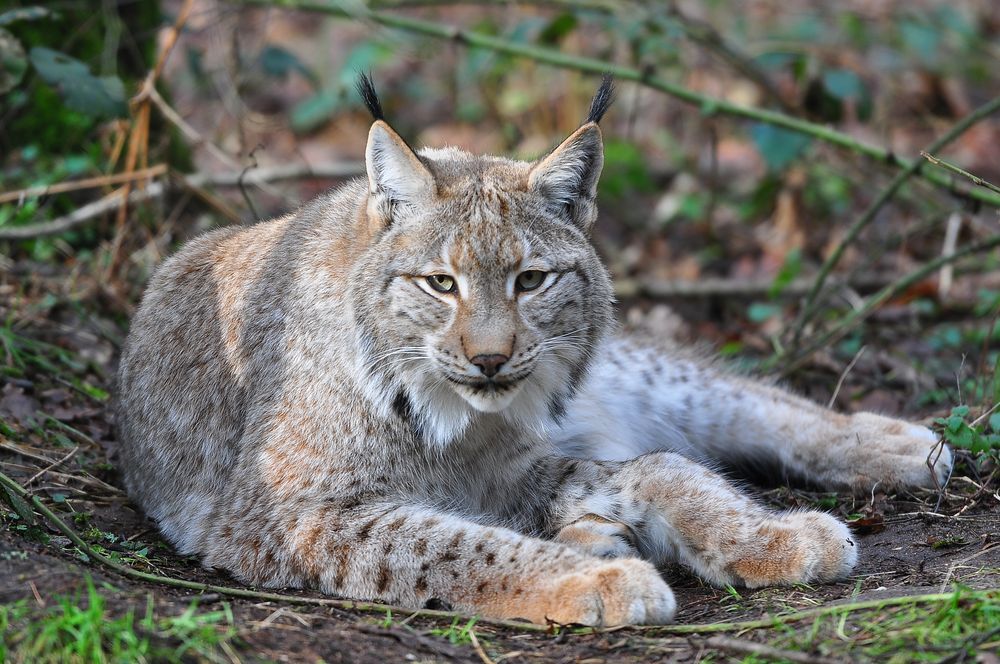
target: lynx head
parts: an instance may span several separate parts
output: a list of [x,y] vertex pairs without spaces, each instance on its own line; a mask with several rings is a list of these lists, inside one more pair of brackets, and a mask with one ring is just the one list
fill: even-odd
[[611,326],[613,297],[611,282],[588,237],[596,217],[595,196],[603,161],[602,138],[598,123],[612,100],[611,79],[605,76],[585,123],[545,157],[531,163],[490,156],[475,156],[454,148],[413,150],[385,121],[370,81],[363,76],[358,87],[376,119],[370,130],[366,156],[369,191],[364,215],[369,246],[352,274],[353,307],[360,332],[361,361],[371,397],[385,409],[393,408],[429,441],[447,445],[478,418],[501,418],[539,428],[551,417],[557,417],[584,374],[595,347]]

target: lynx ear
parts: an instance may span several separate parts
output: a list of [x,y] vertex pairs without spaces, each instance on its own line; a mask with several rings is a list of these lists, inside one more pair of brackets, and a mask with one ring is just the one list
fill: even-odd
[[553,207],[558,209],[583,230],[589,230],[596,217],[596,207],[595,202],[597,186],[603,163],[603,152],[602,135],[597,123],[592,121],[583,125],[552,152],[533,167],[528,178],[529,189],[550,201]]
[[548,199],[557,208],[584,231],[588,231],[596,218],[596,189],[603,165],[603,148],[602,135],[598,125],[614,99],[613,77],[609,74],[605,74],[591,104],[586,122],[557,148],[533,167],[529,176],[529,189]]
[[370,129],[366,151],[366,165],[369,183],[369,213],[381,217],[386,224],[391,221],[393,211],[399,207],[415,208],[432,197],[436,190],[434,178],[422,161],[398,134],[382,120],[377,120]]

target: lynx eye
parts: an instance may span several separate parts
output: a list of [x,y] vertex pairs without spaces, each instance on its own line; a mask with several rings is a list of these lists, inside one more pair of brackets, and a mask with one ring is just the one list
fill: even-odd
[[537,270],[528,270],[519,274],[516,279],[516,288],[518,292],[532,291],[540,287],[544,281],[548,273]]
[[437,274],[426,277],[427,283],[436,291],[442,293],[452,293],[456,292],[456,282],[452,276],[441,274]]

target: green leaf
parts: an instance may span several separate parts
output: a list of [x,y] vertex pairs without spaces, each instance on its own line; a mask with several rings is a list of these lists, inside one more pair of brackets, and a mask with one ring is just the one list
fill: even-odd
[[316,129],[332,116],[343,104],[343,96],[339,90],[331,90],[327,89],[319,92],[296,104],[290,112],[290,123],[293,130],[298,133],[303,133]]
[[828,93],[841,101],[845,101],[850,99],[859,100],[863,97],[865,90],[862,82],[859,76],[852,71],[845,69],[835,69],[824,72],[822,78],[823,84]]
[[91,385],[85,381],[79,381],[79,388],[89,396],[98,401],[106,401],[110,398],[110,394],[105,390],[99,387]]
[[793,248],[787,254],[782,266],[768,290],[769,297],[773,298],[778,296],[800,273],[802,265],[801,256],[801,251],[797,248]]
[[266,45],[259,55],[258,62],[265,73],[275,78],[284,79],[294,72],[298,72],[311,83],[314,88],[319,88],[319,82],[314,72],[299,60],[295,54],[282,47],[274,45]]
[[907,48],[912,51],[927,64],[932,64],[938,61],[939,57],[940,45],[942,34],[933,26],[913,20],[908,20],[901,23],[900,28],[900,33]]
[[549,45],[557,45],[560,41],[577,27],[578,22],[576,17],[573,13],[566,12],[555,17],[542,31],[538,39],[539,43]]
[[1000,413],[993,413],[989,418],[988,423],[991,430],[996,433],[1000,433]]
[[98,118],[124,117],[127,113],[124,84],[116,77],[95,77],[85,64],[60,52],[42,47],[33,47],[29,55],[32,64],[43,80],[57,90],[63,99],[67,107],[88,116]]
[[969,406],[965,405],[960,405],[962,406],[957,406],[952,409],[951,415],[959,417],[964,418],[968,416],[970,412]]
[[0,485],[0,498],[11,507],[16,514],[29,526],[34,526],[36,523],[33,511],[29,504],[20,496],[11,489],[4,485]]
[[604,161],[604,167],[600,184],[600,191],[602,195],[618,198],[637,192],[648,192],[654,190],[654,183],[648,169],[647,162],[642,153],[633,143],[617,140],[608,140],[605,146]]
[[780,306],[772,304],[756,302],[752,304],[748,307],[747,314],[748,319],[755,323],[760,323],[776,316],[781,312]]
[[12,90],[23,78],[28,66],[27,59],[22,45],[11,33],[4,29],[0,28],[0,95]]
[[753,125],[750,132],[753,140],[768,166],[772,171],[779,171],[783,169],[804,152],[811,142],[812,137],[768,124],[759,123]]
[[972,449],[975,444],[975,432],[971,429],[966,427],[951,436],[950,441],[955,446],[965,449]]

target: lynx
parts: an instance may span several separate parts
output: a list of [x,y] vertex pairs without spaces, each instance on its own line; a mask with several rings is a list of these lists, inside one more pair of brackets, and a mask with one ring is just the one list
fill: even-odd
[[121,459],[127,491],[177,548],[252,585],[314,589],[329,594],[419,608],[434,598],[471,615],[593,625],[660,624],[673,619],[676,600],[657,568],[677,561],[711,583],[755,586],[832,581],[851,573],[859,548],[844,523],[820,511],[771,511],[738,490],[713,467],[749,462],[822,487],[859,490],[930,486],[946,481],[952,462],[945,449],[932,469],[924,462],[936,438],[924,427],[870,413],[838,414],[763,383],[728,374],[681,352],[617,333],[611,281],[590,240],[603,151],[599,122],[611,103],[612,81],[603,81],[584,124],[549,154],[531,163],[443,148],[415,151],[387,124],[369,78],[358,86],[374,118],[366,149],[367,174],[273,221],[212,231],[190,242],[155,273],[135,316],[120,362],[118,407]]

